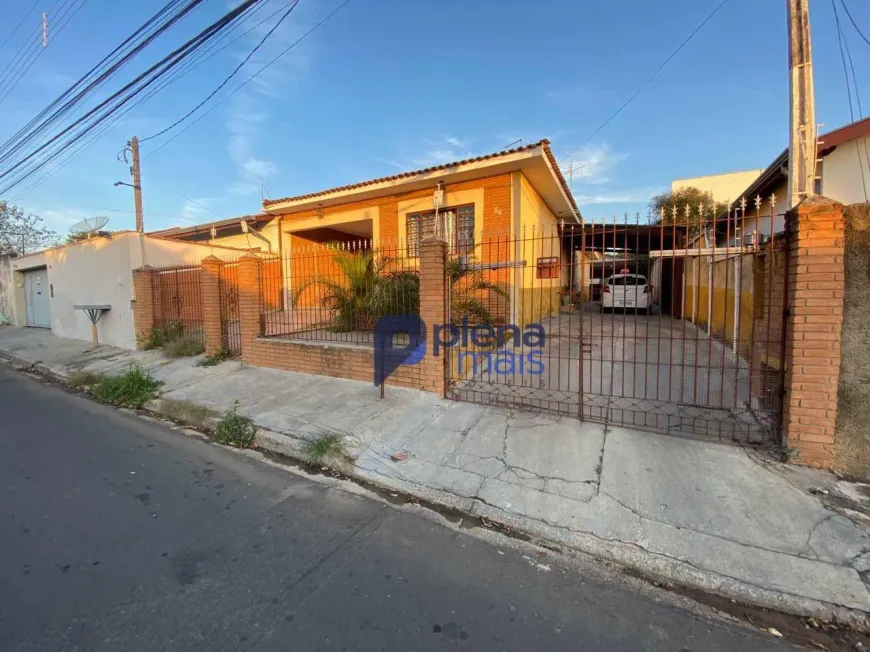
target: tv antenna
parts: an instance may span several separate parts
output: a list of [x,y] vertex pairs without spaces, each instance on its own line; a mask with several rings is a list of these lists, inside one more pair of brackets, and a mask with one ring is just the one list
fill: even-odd
[[95,234],[99,233],[102,228],[109,222],[109,218],[104,216],[97,216],[99,217],[87,218],[72,225],[69,230],[70,235],[74,236],[83,237],[89,239]]

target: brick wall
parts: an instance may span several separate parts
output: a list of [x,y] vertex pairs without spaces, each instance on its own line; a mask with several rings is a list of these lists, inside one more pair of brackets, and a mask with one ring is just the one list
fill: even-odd
[[134,327],[138,348],[141,341],[148,338],[155,324],[154,283],[152,277],[154,272],[153,268],[148,266],[133,270],[134,298]]
[[783,414],[784,430],[788,445],[799,453],[796,463],[824,468],[832,468],[837,414],[841,331],[843,316],[844,266],[844,222],[842,204],[820,197],[813,197],[803,202],[790,214],[789,227],[788,311],[785,354],[786,376],[785,384],[786,392]]
[[[239,310],[241,322],[242,358],[248,364],[285,370],[369,382],[374,381],[374,349],[367,346],[337,343],[305,342],[276,337],[265,337],[265,328],[260,303],[260,287],[263,277],[263,262],[260,258],[246,256],[239,260]],[[424,361],[420,365],[401,367],[386,380],[388,385],[438,392],[443,395],[444,375],[437,372],[437,362]],[[433,317],[443,313],[443,261],[440,278],[441,313],[437,313],[437,301],[430,299],[424,303],[428,314]],[[437,287],[421,278],[421,295],[437,293]]]
[[213,256],[209,256],[201,261],[201,285],[203,312],[203,330],[205,350],[207,355],[213,355],[227,346],[226,336],[222,317],[221,302],[221,277],[224,264],[221,260]]

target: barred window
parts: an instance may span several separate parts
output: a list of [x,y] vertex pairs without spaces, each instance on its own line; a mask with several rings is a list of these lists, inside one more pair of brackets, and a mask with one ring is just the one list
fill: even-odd
[[[444,226],[444,236],[448,246],[448,254],[471,253],[474,249],[474,204],[469,204],[456,207],[440,209],[437,216]],[[419,247],[423,238],[435,232],[436,222],[435,210],[422,212],[407,214],[408,255],[412,257],[419,257]]]

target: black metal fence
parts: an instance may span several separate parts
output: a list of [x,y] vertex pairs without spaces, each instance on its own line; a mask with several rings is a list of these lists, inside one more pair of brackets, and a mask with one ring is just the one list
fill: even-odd
[[536,408],[612,424],[725,441],[763,443],[778,440],[781,427],[783,375],[783,311],[788,268],[784,216],[760,204],[754,210],[732,209],[716,216],[700,207],[643,223],[639,218],[526,230],[511,236],[496,235],[481,237],[470,254],[452,259],[449,308],[456,333],[448,352],[448,393],[453,399]]
[[347,343],[372,346],[374,342],[373,330],[379,318],[384,315],[419,314],[419,264],[417,256],[408,256],[407,249],[390,244],[373,246],[371,241],[363,239],[337,242],[296,244],[279,256],[264,258],[261,294],[261,304],[267,336],[316,341]]

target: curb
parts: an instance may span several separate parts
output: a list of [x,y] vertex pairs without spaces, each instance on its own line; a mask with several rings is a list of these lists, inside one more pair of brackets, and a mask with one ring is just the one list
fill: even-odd
[[[870,632],[870,614],[853,608],[757,586],[693,566],[689,563],[648,551],[636,544],[603,539],[591,533],[571,532],[574,541],[568,541],[565,532],[556,527],[534,524],[526,517],[509,514],[473,498],[455,495],[443,490],[420,486],[398,479],[385,482],[382,477],[365,475],[354,466],[332,465],[332,469],[342,474],[347,480],[390,492],[399,491],[446,510],[462,512],[472,518],[491,522],[510,533],[515,532],[534,543],[562,553],[578,552],[602,561],[614,564],[630,574],[672,590],[710,594],[751,607],[767,609],[844,625],[862,632]],[[298,462],[311,463],[297,450],[298,443],[303,439],[258,426],[256,450],[281,456]],[[32,361],[0,349],[0,357],[27,370],[66,384],[68,375],[54,370],[37,360]],[[153,413],[172,419],[158,409],[148,408]],[[140,413],[127,411],[142,418],[152,418]]]

